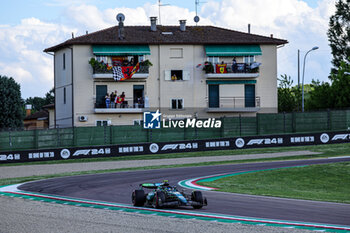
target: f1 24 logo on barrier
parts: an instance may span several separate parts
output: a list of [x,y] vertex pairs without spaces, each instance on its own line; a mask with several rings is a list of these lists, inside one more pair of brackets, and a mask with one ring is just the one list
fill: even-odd
[[143,119],[144,122],[143,127],[146,129],[159,129],[161,126],[161,112],[160,114],[158,109],[156,112],[144,112]]
[[249,145],[260,145],[262,144],[266,145],[277,144],[282,144],[283,142],[283,138],[265,138],[263,139],[252,139],[246,144]]

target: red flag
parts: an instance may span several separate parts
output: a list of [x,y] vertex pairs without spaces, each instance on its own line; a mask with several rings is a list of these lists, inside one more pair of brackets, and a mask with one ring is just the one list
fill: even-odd
[[133,67],[131,66],[126,66],[122,67],[122,72],[124,76],[124,78],[121,78],[120,81],[127,80],[125,79],[130,79],[139,69],[139,63],[137,63],[137,65]]

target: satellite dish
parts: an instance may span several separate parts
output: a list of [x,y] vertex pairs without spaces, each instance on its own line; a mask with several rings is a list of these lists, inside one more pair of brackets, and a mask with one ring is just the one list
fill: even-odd
[[118,14],[117,14],[116,18],[118,22],[122,22],[126,19],[125,18],[124,14],[120,13]]
[[194,22],[198,23],[200,20],[199,16],[195,16],[194,18]]

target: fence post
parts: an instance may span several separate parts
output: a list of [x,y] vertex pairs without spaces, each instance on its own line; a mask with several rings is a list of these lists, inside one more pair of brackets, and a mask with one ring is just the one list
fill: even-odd
[[13,144],[12,143],[11,131],[9,131],[9,144],[11,149],[12,147]]
[[261,115],[258,113],[256,113],[256,134],[259,135],[260,135],[260,121],[259,116]]
[[56,131],[56,135],[57,145],[56,143],[57,147],[59,147],[61,146],[60,137],[59,128],[57,128]]
[[292,132],[294,132],[295,134],[296,130],[296,114],[294,111],[292,114]]
[[105,124],[104,129],[104,144],[107,144],[107,127]]
[[37,149],[39,148],[39,141],[38,143],[39,140],[38,135],[38,131],[36,128],[34,131],[34,148]]
[[241,118],[241,114],[239,114],[239,132],[241,137],[242,135],[242,126],[241,123],[242,125]]
[[78,137],[76,130],[77,132],[76,127],[74,127],[72,128],[73,138],[73,146],[77,146],[77,135]]
[[286,119],[285,112],[283,112],[283,130],[285,134],[286,132]]
[[221,117],[220,119],[222,123],[221,128],[221,137],[225,137],[225,121],[226,117],[224,116],[225,117]]
[[328,130],[331,130],[332,129],[331,118],[331,113],[330,109],[327,109],[327,126]]
[[110,128],[110,145],[114,144],[113,143],[113,127],[115,127],[111,125]]

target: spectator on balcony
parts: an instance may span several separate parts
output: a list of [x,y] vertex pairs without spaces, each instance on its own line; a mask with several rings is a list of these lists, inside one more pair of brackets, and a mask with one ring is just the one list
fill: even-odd
[[110,95],[110,98],[111,108],[115,108],[115,101],[116,95],[113,91]]
[[237,64],[235,56],[232,61],[232,72],[235,73],[237,72]]
[[127,101],[125,101],[125,92],[122,92],[121,96],[120,94],[121,102],[121,108],[125,108],[127,105]]
[[134,58],[130,58],[132,59],[129,61],[128,66],[135,66]]
[[110,108],[110,98],[109,93],[106,93],[105,99],[106,107],[106,108]]

